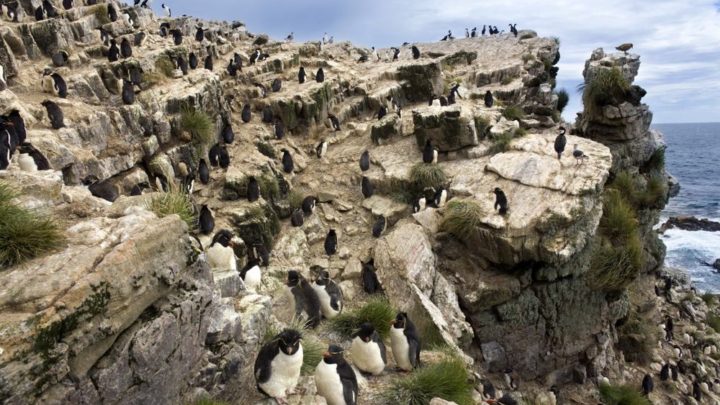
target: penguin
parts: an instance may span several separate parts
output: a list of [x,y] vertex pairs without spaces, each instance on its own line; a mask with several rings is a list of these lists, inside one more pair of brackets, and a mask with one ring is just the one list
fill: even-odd
[[182,72],[183,76],[187,75],[189,71],[188,63],[186,61],[182,56],[178,56],[176,59],[176,65],[178,69]]
[[243,280],[245,286],[248,290],[255,291],[261,285],[262,281],[262,273],[260,267],[260,262],[257,258],[252,258],[248,260],[246,265],[240,272],[240,276]]
[[51,58],[54,66],[58,67],[62,67],[67,65],[69,59],[69,55],[67,51],[62,50],[53,54]]
[[132,48],[130,43],[128,39],[127,38],[123,38],[121,42],[120,49],[122,58],[127,58],[132,57]]
[[41,5],[37,7],[34,12],[34,16],[36,21],[41,21],[45,19],[47,15],[45,10]]
[[483,27],[481,33],[482,36],[485,36],[486,32],[486,25],[483,25]]
[[508,208],[508,201],[505,194],[500,188],[496,187],[493,191],[496,197],[494,205],[494,209],[499,211],[499,215],[506,215]]
[[472,28],[471,32],[470,37],[473,38],[477,37],[477,27],[473,27],[475,28]]
[[374,260],[372,259],[367,262],[362,264],[361,277],[363,285],[363,290],[368,294],[373,294],[378,293],[383,291],[382,287],[377,277],[374,266]]
[[374,191],[374,187],[371,182],[369,178],[363,175],[361,185],[361,190],[364,197],[365,198],[369,198],[373,195]]
[[206,204],[203,204],[201,208],[198,220],[200,232],[206,235],[210,234],[213,230],[215,225],[214,220],[212,213]]
[[496,397],[496,390],[494,386],[490,380],[481,380],[482,384],[482,391],[483,399],[493,399],[493,401]]
[[128,71],[129,80],[131,84],[139,86],[142,84],[143,80],[143,70],[141,67],[137,66],[132,66],[127,69]]
[[22,171],[30,172],[34,172],[38,170],[37,166],[30,155],[25,153],[20,153],[18,157],[18,165]]
[[584,163],[584,160],[589,158],[588,156],[584,154],[584,152],[579,149],[577,144],[574,144],[573,156],[576,160],[576,164],[580,164]]
[[323,83],[325,79],[324,71],[322,67],[320,67],[317,72],[316,75],[316,82],[319,83]]
[[419,59],[421,54],[420,55],[420,50],[416,47],[418,46],[413,45],[411,48],[413,59]]
[[278,92],[281,90],[282,86],[282,81],[278,78],[276,78],[272,81],[271,86],[271,90],[274,92]]
[[62,111],[59,106],[55,103],[49,100],[44,100],[41,104],[45,107],[53,129],[59,129],[65,127],[64,120],[64,116]]
[[181,30],[177,29],[172,29],[174,30],[170,30],[170,33],[173,37],[174,45],[178,46],[182,44],[183,40],[183,35]]
[[248,180],[247,189],[247,193],[246,191],[247,197],[249,202],[257,201],[260,197],[260,191],[258,182],[254,176],[250,176]]
[[362,172],[369,170],[370,164],[369,150],[365,150],[361,155],[359,165],[360,163],[360,168]]
[[307,317],[306,326],[314,328],[319,325],[321,318],[321,305],[320,300],[315,290],[299,272],[291,269],[288,273],[287,284],[291,295],[294,301],[294,308],[296,316],[300,317],[304,312]]
[[334,229],[330,229],[325,239],[324,244],[324,248],[327,255],[330,256],[334,255],[337,251],[337,243],[338,243],[336,231]]
[[430,140],[427,139],[424,147],[422,156],[423,158],[423,162],[427,164],[436,164],[437,162],[438,152],[433,146]]
[[134,46],[139,47],[140,47],[144,44],[145,38],[146,40],[147,36],[146,32],[142,31],[141,31],[134,34]]
[[308,196],[303,199],[302,204],[302,209],[305,216],[310,216],[313,212],[316,206],[317,200],[317,198],[313,196]]
[[208,166],[205,160],[206,159],[200,159],[198,167],[198,171],[200,180],[203,184],[208,184],[210,179],[210,175]]
[[504,372],[503,377],[505,381],[506,385],[509,389],[515,390],[519,387],[518,386],[513,376],[513,371],[511,368],[507,368]]
[[294,169],[294,164],[293,159],[290,153],[287,149],[282,149],[283,154],[282,159],[283,171],[286,173],[292,173]]
[[53,88],[54,92],[58,97],[63,98],[67,98],[67,85],[65,81],[62,76],[57,73],[52,73],[50,76],[53,82]]
[[328,144],[326,140],[325,139],[321,139],[320,143],[317,145],[315,149],[317,157],[321,159],[324,157],[327,151]]
[[230,163],[230,157],[227,148],[223,145],[220,149],[218,157],[218,161],[219,165],[222,169],[226,169],[229,167]]
[[208,54],[205,59],[204,62],[204,69],[209,70],[207,71],[212,71],[214,66],[213,65],[213,61],[212,54]]
[[334,114],[328,113],[328,119],[329,119],[331,123],[331,127],[332,127],[334,131],[340,131],[341,129],[340,124],[338,119]]
[[303,225],[304,221],[304,217],[303,213],[301,209],[294,209],[291,215],[291,225],[294,227],[300,227]]
[[237,72],[238,70],[233,59],[230,59],[229,63],[226,69],[227,72],[229,76],[234,77],[238,76],[237,75]]
[[44,8],[45,12],[47,18],[53,18],[58,17],[58,13],[54,5],[48,0],[43,0],[42,3],[42,7]]
[[491,108],[492,107],[494,102],[492,93],[488,90],[489,91],[486,91],[484,98],[484,103],[487,108]]
[[291,32],[290,34],[286,36],[285,41],[288,42],[292,42],[294,38],[294,32]]
[[331,319],[341,313],[343,308],[343,293],[339,286],[330,278],[329,274],[326,270],[322,270],[316,280],[312,283],[312,287],[315,291],[319,299],[321,311],[324,318]]
[[303,348],[301,343],[302,335],[298,331],[291,329],[285,329],[262,347],[259,352],[254,365],[254,374],[258,391],[267,396],[275,399],[279,403],[286,403],[285,397],[294,390],[298,382],[303,361]]
[[73,0],[63,0],[62,2],[64,10],[69,10],[73,8]]
[[274,132],[277,140],[282,140],[285,134],[285,129],[283,121],[279,119],[276,119],[274,123]]
[[372,233],[373,237],[378,238],[380,237],[385,230],[387,225],[387,221],[385,217],[381,215],[379,217],[374,224],[372,229]]
[[441,96],[440,95],[439,100],[441,107],[445,107],[448,106],[448,102],[446,97],[445,96]]
[[241,118],[244,123],[246,123],[250,122],[251,118],[251,109],[250,104],[245,104],[242,110],[241,114]]
[[390,334],[392,351],[397,367],[405,371],[411,371],[420,365],[420,358],[421,342],[415,326],[408,317],[407,313],[403,312],[399,312],[391,323]]
[[120,51],[114,38],[110,42],[110,47],[108,51],[108,61],[111,62],[115,62],[119,60],[119,57]]
[[380,337],[371,323],[364,323],[360,326],[360,330],[353,335],[350,351],[350,356],[354,364],[360,371],[374,375],[380,375],[384,370],[386,363],[386,348]]
[[660,376],[661,381],[666,381],[669,379],[670,375],[670,367],[669,363],[664,363],[659,374]]
[[193,52],[191,52],[188,57],[188,59],[189,65],[191,70],[195,70],[198,66],[199,61],[196,54]]
[[166,6],[165,2],[160,5],[164,12],[164,16],[167,18],[173,17],[172,16],[172,12],[170,8],[171,7]]
[[[665,326],[665,340],[669,342],[673,340],[673,334],[674,326],[672,318],[668,316],[666,319]],[[665,288],[668,289],[670,288]]]
[[12,153],[10,145],[10,140],[9,136],[4,136],[0,135],[0,170],[5,170],[9,167]]
[[201,42],[205,39],[204,30],[202,27],[198,26],[196,29],[195,39],[197,42]]
[[262,113],[262,122],[265,123],[272,123],[274,120],[272,109],[270,105],[267,105],[263,108]]
[[104,199],[110,202],[114,202],[119,196],[119,191],[115,185],[108,181],[99,181],[96,177],[92,176],[93,180],[88,186],[88,189],[93,196]]
[[381,105],[377,114],[378,121],[379,120],[380,120],[385,116],[387,115],[387,108],[383,105]]
[[299,69],[298,76],[298,81],[301,85],[302,84],[305,82],[306,73],[304,67],[301,66]]
[[27,155],[30,159],[26,161],[26,168],[31,170],[23,169],[22,164],[21,165],[21,169],[26,171],[38,171],[51,170],[50,164],[46,157],[31,144],[29,143],[23,143],[18,146],[18,151],[23,154]]
[[436,191],[433,198],[433,203],[436,208],[443,208],[447,200],[447,190],[442,187]]
[[234,140],[235,136],[232,126],[232,125],[227,118],[223,118],[223,122],[222,137],[225,144],[232,144]]
[[206,251],[207,261],[211,268],[212,269],[218,269],[228,271],[237,271],[237,261],[234,252],[233,245],[234,245],[232,232],[226,229],[222,229],[214,235],[210,246]]
[[269,252],[262,242],[253,244],[251,252],[252,252],[252,257],[259,260],[260,265],[267,266],[269,265]]
[[391,49],[393,53],[392,60],[395,61],[399,59],[400,49],[395,47],[392,47]]
[[425,197],[420,197],[413,202],[413,213],[416,213],[425,210],[426,206],[427,206],[427,202]]
[[249,61],[249,65],[254,65],[258,59],[261,53],[262,52],[258,49],[256,49],[250,56]]
[[702,402],[702,391],[701,386],[699,382],[700,381],[696,379],[693,383],[692,386],[692,395],[694,399],[698,402]]
[[642,389],[644,396],[648,396],[650,392],[652,392],[654,388],[654,385],[653,380],[650,374],[645,374],[642,381]]
[[357,405],[358,385],[357,378],[353,369],[346,361],[343,357],[343,349],[337,345],[331,344],[323,355],[323,359],[317,366],[315,370],[315,384],[317,389],[317,393],[324,398],[328,405]]
[[130,105],[134,104],[135,98],[135,94],[133,84],[127,80],[123,80],[122,93],[122,100],[125,105]]
[[[111,22],[116,22],[118,18],[117,10],[115,8],[112,4],[108,4],[107,9],[108,16]],[[44,0],[46,1],[48,0]]]
[[671,376],[673,381],[677,381],[679,377],[678,366],[676,365],[672,365],[670,366],[671,372]]
[[208,154],[210,163],[213,167],[217,167],[219,164],[219,157],[221,149],[221,144],[217,143],[211,147]]
[[560,127],[559,130],[560,132],[555,139],[554,144],[554,149],[557,154],[558,158],[558,160],[561,160],[562,153],[564,152],[566,145],[567,141],[565,135],[566,131],[564,127]]

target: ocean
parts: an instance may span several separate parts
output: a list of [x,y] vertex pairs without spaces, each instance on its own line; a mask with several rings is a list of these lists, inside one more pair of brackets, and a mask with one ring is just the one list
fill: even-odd
[[[658,124],[652,126],[664,133],[667,146],[665,157],[667,170],[679,180],[681,187],[679,195],[671,199],[662,214],[661,224],[671,216],[689,215],[716,221],[720,221],[720,123],[694,123],[690,124]],[[720,232],[686,231],[674,229],[666,232],[661,238],[667,247],[666,265],[674,267],[683,268],[689,273],[697,290],[720,293],[720,274],[706,264],[720,258]]]

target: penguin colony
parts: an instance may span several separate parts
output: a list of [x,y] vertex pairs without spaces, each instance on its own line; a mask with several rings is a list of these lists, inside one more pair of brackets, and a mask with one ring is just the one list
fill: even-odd
[[[237,272],[248,290],[262,289],[262,268],[269,265],[270,251],[261,241],[249,244],[228,229],[217,229],[211,203],[197,205],[198,233],[212,239],[204,252],[212,268]],[[283,399],[297,384],[303,354],[301,333],[285,329],[259,351],[255,365],[255,377],[259,391],[276,399]],[[305,319],[308,327],[317,327],[323,319],[331,319],[343,311],[343,292],[325,269],[319,269],[315,278],[310,282],[297,270],[288,271],[287,285],[296,315]],[[211,37],[221,34],[208,32],[202,25],[194,26],[195,32],[184,32],[175,26],[170,6],[161,4],[165,17],[158,34],[177,46],[191,46],[187,59],[181,55],[170,62],[182,77],[199,67],[211,72],[215,69],[216,53]],[[27,141],[24,121],[18,109],[0,114],[0,171],[15,163],[24,171],[50,170],[51,166],[42,153]],[[344,358],[344,351],[339,345],[331,344],[317,369],[315,377],[318,391],[331,404],[356,404],[359,386],[354,372]],[[196,166],[187,161],[181,180],[184,192],[192,194],[196,178],[205,186],[213,181],[212,170],[228,169],[232,161],[227,147],[236,140],[231,118],[223,115],[219,137],[206,156],[201,157]],[[42,89],[52,97],[42,101],[50,128],[60,130],[66,126],[61,99],[70,99],[74,96],[58,68],[72,66],[74,56],[62,49],[50,57],[53,67],[42,71]],[[348,355],[361,372],[377,375],[385,370],[387,364],[386,347],[372,324],[363,324],[351,340]],[[420,365],[421,337],[406,313],[400,311],[393,322],[390,335],[391,347],[398,368],[409,372]],[[137,32],[131,37],[114,37],[100,27],[99,35],[104,45],[104,54],[110,64],[136,58],[148,33]],[[124,63],[113,78],[121,83],[118,101],[125,105],[134,105],[144,86],[144,71],[138,66]],[[252,66],[267,60],[271,54],[255,46],[244,56],[234,52],[223,73],[238,79],[243,77],[243,63]],[[396,61],[402,58],[420,59],[423,54],[417,45],[405,44],[382,56],[373,46],[358,62]],[[415,199],[412,211],[417,212],[429,207],[442,208],[448,199],[448,191],[441,187]],[[114,201],[120,194],[118,187],[105,180],[87,177],[84,182],[95,196]],[[370,295],[384,292],[371,261],[362,264],[362,289]],[[302,227],[319,202],[315,196],[306,196],[300,208],[293,209],[290,219],[292,226]],[[267,108],[262,115],[262,122],[272,124],[275,139],[282,140],[286,133],[284,121]],[[266,197],[256,177],[248,176],[245,196],[250,203]],[[285,91],[283,81],[276,77],[271,83],[255,83],[260,97]],[[438,99],[442,106],[452,105],[461,97],[461,84],[453,83],[447,96],[431,96],[430,103]],[[34,11],[36,21],[57,17],[62,13],[46,0]],[[385,105],[381,105],[375,116],[379,121],[389,114],[401,115],[401,105],[390,97]],[[429,139],[420,153],[424,164],[437,164],[439,152]],[[337,253],[339,241],[337,230],[329,229],[324,244],[325,253],[330,257]],[[286,175],[296,172],[292,149],[283,149],[279,164]],[[494,188],[495,207],[502,216],[508,213],[508,198],[500,188]],[[388,218],[378,215],[369,233],[380,238],[390,224]],[[332,78],[332,70],[319,67],[315,72],[309,71],[310,80],[320,84]],[[174,180],[157,173],[153,177],[154,189],[168,192]],[[253,122],[253,103],[245,99],[239,118],[244,125]],[[374,195],[374,186],[369,176],[361,176],[361,195],[367,199]],[[343,131],[341,118],[329,111],[326,124],[332,133]],[[322,139],[315,148],[315,154],[320,160],[331,153],[329,139]],[[360,174],[369,171],[372,165],[370,151],[365,149],[359,158]],[[123,17],[132,24],[127,14],[108,3],[106,7],[111,22]],[[16,23],[27,17],[8,7],[3,8],[3,18]],[[553,144],[560,160],[566,147],[565,128]],[[306,84],[308,75],[303,65],[297,69],[297,85]],[[590,158],[574,145],[573,155],[578,165]],[[152,186],[148,184],[135,184],[129,194],[138,195]],[[465,36],[471,38],[487,35],[484,25],[482,31],[465,29]],[[4,69],[0,65],[0,92],[9,86]],[[494,102],[492,93],[488,90],[484,99],[485,106],[491,108]],[[243,249],[247,249],[248,263],[239,267],[238,257],[244,256]],[[134,7],[149,7],[149,0],[134,0]],[[63,0],[63,7],[67,11],[75,6],[73,0]],[[326,34],[321,41],[323,45],[332,44],[335,40]],[[489,26],[488,35],[501,34],[496,26]],[[450,41],[456,39],[449,30],[441,40]],[[510,32],[517,37],[517,29],[511,23]],[[292,42],[295,34],[290,33],[285,41]]]

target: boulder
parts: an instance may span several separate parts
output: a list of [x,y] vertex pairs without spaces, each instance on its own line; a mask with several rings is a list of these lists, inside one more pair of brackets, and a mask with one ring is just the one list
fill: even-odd
[[463,109],[459,106],[452,106],[450,107],[427,107],[413,111],[413,121],[415,129],[415,136],[418,144],[421,148],[424,147],[426,140],[430,140],[433,146],[442,152],[454,151],[464,147],[477,145],[479,141],[474,118],[472,114]]

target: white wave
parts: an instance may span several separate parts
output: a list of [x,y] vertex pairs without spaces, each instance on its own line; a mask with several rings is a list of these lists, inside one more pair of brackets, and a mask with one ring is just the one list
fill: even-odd
[[695,286],[701,291],[707,291],[720,292],[720,274],[708,265],[720,257],[720,232],[694,231],[689,231],[674,229],[669,229],[661,238],[667,247],[666,264],[672,267],[681,268],[688,272]]
[[720,258],[720,232],[696,231],[689,231],[674,229],[670,229],[663,235],[662,239],[669,251],[686,250],[690,250],[711,256],[714,258]]

